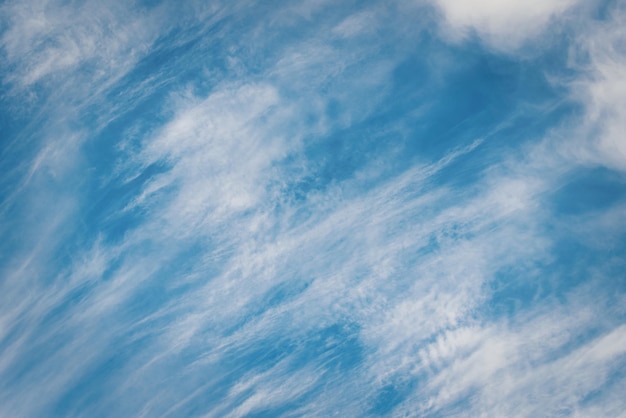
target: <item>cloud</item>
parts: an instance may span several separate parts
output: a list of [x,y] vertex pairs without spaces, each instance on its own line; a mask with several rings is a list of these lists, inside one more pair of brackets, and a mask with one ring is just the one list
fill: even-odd
[[[455,107],[434,111],[429,100],[454,101],[457,96],[416,94],[410,82],[421,69],[412,57],[433,52],[402,32],[409,19],[390,10],[332,8],[332,18],[322,19],[330,5],[314,0],[278,10],[210,7],[187,32],[168,32],[190,15],[173,15],[171,27],[138,29],[143,36],[123,38],[142,17],[143,8],[128,14],[121,4],[109,11],[87,2],[75,8],[41,6],[32,21],[17,2],[4,7],[24,23],[24,36],[38,46],[31,55],[20,57],[19,25],[11,26],[2,39],[17,72],[6,77],[26,89],[59,77],[68,81],[87,63],[112,74],[104,83],[46,98],[61,109],[69,96],[101,105],[97,127],[78,123],[80,135],[54,110],[44,109],[38,139],[53,125],[74,132],[38,146],[15,202],[26,202],[23,214],[7,204],[0,215],[5,229],[22,233],[22,245],[3,256],[0,289],[0,413],[10,416],[187,415],[245,416],[253,413],[352,416],[468,413],[477,416],[535,416],[541,413],[610,415],[620,409],[624,350],[623,293],[607,285],[617,277],[606,246],[596,244],[609,229],[613,252],[623,234],[623,204],[565,218],[552,207],[553,194],[585,163],[621,168],[613,142],[620,118],[619,76],[619,24],[600,25],[580,50],[590,51],[589,69],[577,87],[585,107],[582,127],[605,126],[598,137],[577,136],[570,144],[587,152],[573,153],[559,139],[582,125],[540,109],[524,109],[551,127],[520,139],[509,132],[520,127],[517,110],[494,122],[498,128],[476,140],[474,118],[462,122],[467,132],[418,128],[433,125]],[[516,48],[541,35],[554,17],[574,7],[574,2],[546,2],[525,8],[518,2],[478,2],[472,7],[439,1],[452,35],[460,37],[473,30],[491,47],[471,59],[492,58],[493,49]],[[83,170],[89,146],[111,160],[97,161],[97,182]],[[590,254],[583,262],[559,259],[564,247],[576,244]],[[108,49],[100,30],[110,24],[121,32]],[[128,101],[109,102],[109,91],[126,91]],[[307,36],[287,36],[293,26],[307,25]],[[172,40],[175,46],[151,45],[153,39]],[[435,90],[451,80],[442,70]],[[139,78],[119,78],[140,66]],[[89,112],[77,104],[75,122]],[[168,65],[153,64],[166,51]],[[271,19],[256,19],[257,11],[271,15]],[[148,97],[149,112],[137,105]],[[89,135],[89,128],[107,135]]]
[[[125,67],[150,44],[152,35],[149,24],[151,17],[144,19],[133,19],[134,15],[127,14],[123,5],[113,2],[106,6],[87,1],[76,7],[64,6],[54,1],[39,0],[22,2],[8,2],[2,5],[1,12],[8,28],[2,33],[0,42],[6,55],[7,63],[12,68],[10,82],[14,82],[23,87],[28,87],[42,80],[53,78],[58,82],[69,71],[73,72],[80,68],[88,72],[92,80],[108,76],[113,72]],[[85,68],[86,64],[91,64],[91,68]]]
[[258,119],[266,117],[271,119],[270,110],[278,104],[278,94],[272,87],[260,85],[229,89],[214,94],[204,101],[178,114],[175,120],[164,128],[162,134],[148,142],[142,158],[146,166],[162,160],[173,167],[168,173],[156,177],[150,184],[160,184],[155,191],[175,185],[177,189],[175,199],[168,208],[163,220],[169,224],[172,231],[181,234],[185,230],[190,234],[225,221],[225,217],[237,217],[244,211],[260,205],[266,185],[267,172],[275,161],[286,156],[286,143],[277,130],[273,137],[259,129]]
[[445,20],[445,33],[453,40],[458,41],[466,39],[469,35],[476,34],[485,44],[499,51],[514,51],[520,47],[526,42],[534,39],[546,31],[552,20],[578,3],[578,0],[534,0],[530,1],[520,0],[483,0],[473,1],[435,0],[435,4],[441,11]]
[[575,97],[582,102],[585,109],[585,119],[582,126],[583,134],[588,138],[587,143],[579,151],[571,150],[572,154],[577,155],[583,162],[598,163],[607,167],[622,171],[626,170],[626,125],[624,121],[626,116],[626,52],[623,46],[623,40],[626,33],[624,26],[626,19],[626,13],[623,7],[617,6],[609,9],[606,20],[593,22],[586,34],[578,39],[579,59],[573,64],[582,70],[584,75],[575,82],[573,86]]
[[465,2],[437,0],[436,4],[443,16],[444,34],[456,43],[465,40],[473,33],[489,48],[512,55],[521,54],[520,48],[530,41],[541,39],[544,43],[549,37],[550,27],[556,25],[566,32],[574,32],[574,42],[570,49],[569,69],[577,74],[564,75],[545,73],[553,82],[568,86],[572,93],[571,98],[583,106],[584,120],[574,124],[574,128],[566,134],[568,138],[561,147],[561,153],[582,164],[599,164],[613,169],[624,170],[624,160],[626,153],[624,135],[624,83],[626,67],[626,55],[621,44],[624,34],[624,9],[617,3],[607,4],[606,17],[596,21],[592,16],[593,8],[578,7],[578,0],[562,0],[529,2],[516,0]]

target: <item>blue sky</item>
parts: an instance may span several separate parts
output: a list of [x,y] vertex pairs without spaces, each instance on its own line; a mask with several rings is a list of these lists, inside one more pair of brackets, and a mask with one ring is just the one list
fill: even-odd
[[0,417],[392,416],[625,417],[626,363],[626,2],[609,0],[444,0],[235,2],[231,1],[105,1],[7,0],[0,9]]

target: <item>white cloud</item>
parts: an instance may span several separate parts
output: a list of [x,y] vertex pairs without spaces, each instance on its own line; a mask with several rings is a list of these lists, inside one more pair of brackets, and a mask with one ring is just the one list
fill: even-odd
[[6,2],[0,10],[3,18],[9,25],[0,38],[0,44],[6,53],[7,63],[13,67],[11,82],[15,82],[24,87],[52,77],[57,83],[65,78],[68,71],[73,72],[80,66],[90,63],[95,67],[89,71],[92,81],[111,76],[111,73],[127,67],[145,48],[152,40],[151,26],[155,23],[149,21],[155,17],[139,18],[134,14],[128,13],[128,9],[121,4],[110,3],[106,6],[99,3],[87,1],[77,7],[60,4],[56,1],[40,0]]
[[[488,324],[470,324],[443,331],[433,342],[422,347],[414,371],[423,383],[415,397],[409,400],[396,412],[419,411],[425,414],[452,413],[454,404],[467,400],[463,407],[464,412],[473,416],[512,416],[527,417],[539,414],[552,416],[571,415],[573,411],[586,409],[583,399],[589,394],[605,385],[614,367],[621,367],[625,351],[623,341],[626,335],[623,325],[611,324],[597,337],[581,341],[583,335],[591,328],[598,326],[598,316],[603,314],[603,307],[589,307],[588,301],[571,299],[564,306],[557,303],[534,307],[530,312],[520,314],[511,320]],[[600,405],[596,402],[595,406],[604,417],[615,405]]]
[[[267,182],[268,171],[273,163],[287,155],[286,139],[276,130],[266,131],[271,128],[273,108],[280,102],[276,89],[266,85],[227,88],[223,91],[215,93],[205,100],[179,113],[173,121],[164,127],[161,134],[148,142],[142,158],[146,165],[162,160],[173,167],[168,173],[158,176],[152,183],[158,183],[160,189],[170,186],[176,187],[176,196],[168,208],[163,220],[178,234],[198,232],[198,227],[207,222],[213,225],[224,222],[225,217],[237,217],[242,211],[258,206]],[[257,122],[264,117],[270,119],[270,126],[264,127]],[[297,146],[297,138],[292,138],[293,146]]]
[[378,24],[378,19],[377,12],[380,13],[380,11],[369,10],[350,15],[333,28],[332,32],[340,37],[344,37],[348,38],[360,36],[376,31]]
[[[501,52],[512,54],[520,53],[520,48],[530,41],[550,42],[550,27],[555,25],[565,32],[570,31],[575,34],[573,44],[570,50],[572,69],[577,72],[576,78],[556,81],[571,86],[573,98],[584,106],[584,119],[572,119],[571,130],[562,134],[568,137],[557,145],[561,153],[573,161],[585,164],[600,164],[612,169],[626,170],[626,99],[626,53],[622,45],[625,34],[626,20],[623,6],[616,4],[607,6],[607,17],[600,20],[591,19],[592,3],[590,8],[582,7],[580,0],[535,0],[531,1],[515,0],[486,0],[472,1],[434,0],[443,15],[444,34],[455,42],[462,41],[474,33],[489,47]],[[548,76],[558,78],[557,74]]]
[[610,9],[606,20],[590,23],[588,30],[578,38],[578,62],[574,61],[573,65],[584,73],[573,85],[575,97],[580,100],[585,108],[585,113],[580,135],[584,137],[581,144],[573,144],[567,152],[584,163],[599,164],[622,171],[626,171],[626,51],[623,44],[626,33],[626,12],[622,6]]
[[511,52],[522,46],[526,41],[531,40],[544,32],[551,23],[552,19],[576,4],[580,0],[474,0],[470,1],[456,0],[434,0],[445,18],[445,33],[454,40],[462,40],[475,32],[486,44],[498,50]]
[[[42,415],[67,389],[112,355],[110,349],[149,335],[148,347],[136,348],[103,385],[101,404],[89,404],[84,412],[122,410],[132,414],[179,413],[218,386],[225,391],[218,404],[205,406],[210,414],[240,416],[310,396],[298,413],[326,415],[341,410],[344,415],[363,416],[370,405],[363,403],[387,383],[426,375],[422,390],[409,395],[396,413],[445,411],[474,390],[467,409],[477,416],[535,416],[563,405],[584,415],[587,406],[608,414],[624,404],[613,394],[611,406],[579,404],[580,398],[607,383],[611,365],[622,364],[625,328],[609,320],[588,343],[578,343],[587,331],[594,330],[606,304],[583,298],[567,309],[551,302],[516,314],[511,320],[487,320],[478,312],[490,295],[488,286],[499,272],[515,268],[523,280],[538,280],[533,265],[550,258],[552,240],[540,226],[550,220],[542,198],[559,182],[561,159],[541,154],[543,145],[523,150],[515,162],[496,160],[471,187],[451,188],[434,181],[461,158],[482,156],[481,140],[450,151],[438,161],[417,165],[383,182],[374,161],[356,175],[311,192],[301,202],[287,194],[309,168],[301,151],[319,136],[361,120],[377,107],[395,63],[363,64],[371,46],[346,52],[325,35],[284,49],[281,59],[261,76],[216,85],[206,98],[188,94],[173,102],[171,120],[138,143],[139,154],[128,144],[129,160],[110,181],[135,174],[151,164],[162,164],[163,170],[142,187],[126,211],[140,210],[145,217],[115,245],[99,237],[91,249],[79,253],[51,285],[24,283],[1,296],[0,336],[24,324],[0,359],[0,376],[25,359],[26,348],[51,344],[49,354],[0,396],[5,415]],[[517,46],[541,32],[549,20],[573,2],[539,2],[533,11],[517,2],[477,2],[474,8],[441,0],[440,4],[452,28],[460,33],[472,28],[496,47]],[[68,61],[46,61],[46,52],[14,61],[25,70],[25,86],[80,66],[79,62],[103,59],[90,40],[75,41],[76,33],[47,23],[24,19],[29,39],[60,38],[59,48],[69,51]],[[265,367],[223,366],[269,341],[290,343],[278,361]],[[81,158],[51,145],[34,161],[34,174],[46,168],[65,180],[70,174],[62,169]],[[375,18],[366,11],[344,19],[334,30],[345,37],[367,36]],[[25,253],[9,281],[44,272],[45,259]],[[357,347],[347,347],[316,334],[330,325],[341,326]],[[329,94],[348,110],[337,126],[324,119]],[[41,327],[47,313],[64,305],[77,289],[85,292],[50,327]],[[332,363],[352,348],[358,351],[358,366],[333,374]],[[622,99],[609,87],[589,90],[601,108]],[[303,368],[300,355],[312,342],[329,351],[328,356],[313,356]],[[64,223],[52,224],[40,242],[50,252],[59,246],[52,237]],[[617,80],[622,73],[600,67],[597,80]],[[311,18],[322,4],[313,2],[295,14]],[[55,218],[45,210],[54,199],[48,197],[38,200],[46,222]],[[10,30],[4,42],[16,51],[24,47]],[[268,307],[263,304],[282,288],[284,299]],[[282,164],[291,157],[301,166],[291,172]],[[604,222],[614,224],[621,213],[615,210]],[[168,292],[166,301],[158,300],[160,285]],[[146,302],[150,314],[132,310]],[[57,347],[52,344],[59,335],[67,339]],[[44,381],[47,391],[34,391]],[[158,290],[141,288],[149,283]]]

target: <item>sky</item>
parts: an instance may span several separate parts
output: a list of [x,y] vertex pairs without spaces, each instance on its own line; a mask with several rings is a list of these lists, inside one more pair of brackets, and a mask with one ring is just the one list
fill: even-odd
[[0,417],[626,417],[626,2],[622,0],[442,0],[337,1],[321,0],[258,1],[186,0],[6,0],[0,3]]

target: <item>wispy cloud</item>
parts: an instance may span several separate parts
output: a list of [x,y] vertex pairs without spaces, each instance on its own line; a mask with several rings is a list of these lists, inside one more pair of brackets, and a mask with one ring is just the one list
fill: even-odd
[[2,36],[1,41],[7,60],[6,64],[12,71],[5,73],[8,77],[7,81],[16,83],[22,87],[27,87],[41,81],[54,82],[58,85],[65,82],[68,72],[76,78],[78,69],[83,70],[85,77],[95,80],[110,76],[113,72],[132,64],[146,49],[153,40],[155,20],[149,13],[142,19],[139,14],[128,14],[129,6],[114,2],[105,5],[93,2],[85,2],[75,7],[58,2],[41,0],[43,1],[7,2],[2,7],[2,15],[7,27]]
[[585,107],[585,122],[582,127],[584,133],[590,143],[578,152],[582,160],[606,166],[623,171],[625,167],[626,143],[624,136],[624,116],[626,107],[625,94],[626,56],[620,44],[624,38],[624,26],[625,14],[623,6],[614,6],[609,8],[605,20],[593,22],[586,34],[578,39],[580,65],[584,70],[584,76],[575,83],[575,91],[579,96]]
[[[554,200],[572,198],[567,188],[594,166],[618,173],[613,187],[622,188],[623,62],[621,8],[609,8],[605,20],[593,20],[577,2],[477,2],[470,6],[438,0],[439,18],[421,2],[422,19],[408,4],[341,6],[322,1],[303,1],[286,6],[190,5],[178,15],[170,5],[7,3],[1,7],[6,26],[1,41],[7,60],[2,79],[14,89],[3,100],[39,95],[49,104],[36,110],[30,130],[11,131],[8,149],[24,136],[34,147],[15,168],[4,150],[2,163],[20,177],[3,190],[0,231],[6,239],[0,261],[0,416],[170,416],[327,415],[617,416],[621,413],[625,340],[621,252],[626,228],[620,198],[566,214]],[[462,87],[482,80],[461,75],[479,70],[505,79],[517,70],[563,78],[557,99],[542,91],[534,107],[520,103],[499,114],[498,101],[479,114],[462,111]],[[523,46],[543,40],[555,20],[573,34],[568,68],[529,69],[520,61],[544,59],[542,50],[529,57]],[[504,88],[488,96],[479,85],[468,97],[469,108],[513,90]],[[528,112],[547,128],[524,127]],[[482,126],[486,113],[498,118]],[[69,89],[53,94],[56,83]]]

